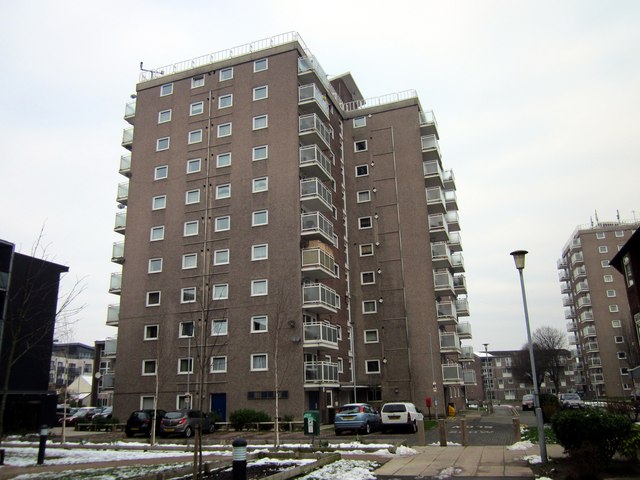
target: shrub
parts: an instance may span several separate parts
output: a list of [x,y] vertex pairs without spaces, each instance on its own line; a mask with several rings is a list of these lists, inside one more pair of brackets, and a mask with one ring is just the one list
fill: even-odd
[[292,415],[284,415],[280,421],[280,430],[283,431],[289,431],[289,422],[291,422],[295,419]]
[[621,446],[619,450],[620,454],[627,458],[632,459],[637,459],[640,452],[640,425],[636,424],[632,424],[630,435],[623,441]]
[[553,417],[561,410],[561,405],[556,395],[550,394],[539,394],[540,405],[543,415],[543,419],[545,423],[550,422]]
[[557,437],[558,441],[572,457],[596,468],[599,463],[605,465],[610,462],[616,451],[620,449],[624,441],[628,439],[631,431],[631,421],[624,415],[614,414],[594,409],[588,409],[579,411],[566,410],[558,413],[552,418],[552,428]]
[[248,424],[258,422],[268,422],[272,421],[271,417],[264,412],[251,409],[240,409],[231,413],[229,417],[230,422],[236,431],[242,431]]

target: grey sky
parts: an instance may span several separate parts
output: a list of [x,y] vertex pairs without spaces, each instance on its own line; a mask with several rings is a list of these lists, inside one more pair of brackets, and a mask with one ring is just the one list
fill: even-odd
[[366,98],[415,88],[425,109],[433,109],[439,124],[444,165],[454,170],[457,183],[474,346],[488,342],[490,349],[519,348],[526,340],[518,279],[509,251],[529,249],[525,274],[532,327],[550,325],[564,330],[565,323],[555,262],[566,240],[578,224],[587,224],[597,209],[600,220],[613,220],[618,209],[623,219],[640,218],[638,187],[640,140],[640,1],[352,1],[311,3],[294,1],[114,1],[104,4],[72,0],[52,1],[5,2],[0,19],[0,55],[2,59],[0,125],[0,199],[3,203],[1,238],[14,242],[27,254],[43,223],[51,260],[71,266],[70,278],[86,277],[87,289],[81,301],[88,304],[75,328],[75,340],[88,343],[116,332],[105,324],[107,305],[119,299],[107,293],[110,273],[120,269],[109,261],[112,242],[123,239],[113,232],[117,183],[126,180],[117,174],[125,102],[135,90],[140,60],[151,69],[293,30],[297,31],[330,75],[351,71]]

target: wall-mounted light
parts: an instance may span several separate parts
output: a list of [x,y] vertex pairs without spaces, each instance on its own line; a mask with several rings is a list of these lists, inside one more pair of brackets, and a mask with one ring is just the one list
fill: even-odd
[[383,273],[382,272],[382,271],[379,267],[377,270],[378,275],[379,274]]
[[378,303],[383,303],[383,299],[381,296],[378,301],[380,302]]

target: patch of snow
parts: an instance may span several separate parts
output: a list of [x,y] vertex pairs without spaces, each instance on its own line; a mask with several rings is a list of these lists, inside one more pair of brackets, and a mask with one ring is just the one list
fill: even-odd
[[308,480],[333,480],[337,479],[344,480],[375,480],[376,476],[372,473],[379,465],[374,462],[351,460],[339,460],[323,467],[301,478]]
[[439,472],[438,474],[433,477],[436,479],[442,480],[444,479],[448,479],[454,476],[454,475],[458,475],[463,472],[461,468],[451,467],[447,467]]
[[409,447],[407,447],[402,445],[396,448],[396,455],[405,456],[409,456],[418,454],[418,451]]
[[527,461],[530,464],[537,464],[542,463],[542,460],[540,455],[531,455],[523,457],[523,460]]
[[526,450],[535,446],[532,442],[528,441],[520,441],[522,442],[517,442],[507,447],[508,450]]

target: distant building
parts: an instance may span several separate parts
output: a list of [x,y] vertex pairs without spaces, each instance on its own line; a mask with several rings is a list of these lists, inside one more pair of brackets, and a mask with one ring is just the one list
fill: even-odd
[[15,252],[13,244],[0,240],[0,297],[2,317],[0,321],[0,386],[9,374],[6,410],[4,414],[4,432],[19,431],[35,431],[43,424],[54,425],[57,393],[49,388],[49,375],[60,278],[61,274],[68,271],[67,267]]
[[116,358],[117,348],[117,338],[108,338],[104,340],[95,341],[94,378],[91,395],[92,400],[91,404],[98,407],[109,406],[113,406],[113,399],[115,379]]
[[74,382],[76,378],[82,375],[92,375],[95,349],[93,347],[79,343],[54,343],[53,348],[49,381],[53,389],[60,390]]
[[634,327],[627,297],[628,288],[624,277],[615,272],[609,261],[623,246],[639,226],[640,222],[600,222],[577,227],[563,248],[561,257],[558,261],[559,276],[568,330],[571,334],[570,341],[575,347],[577,364],[575,380],[578,389],[588,398],[630,396],[633,382],[629,373],[634,354],[637,350],[637,333]]

